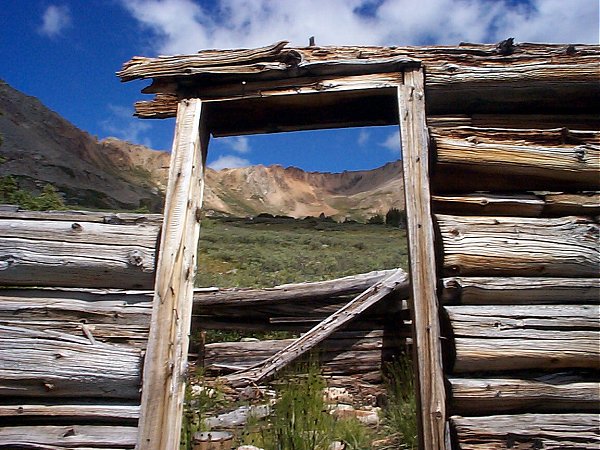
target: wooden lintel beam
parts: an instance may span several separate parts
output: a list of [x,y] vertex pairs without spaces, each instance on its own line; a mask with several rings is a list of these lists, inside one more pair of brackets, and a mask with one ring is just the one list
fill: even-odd
[[440,328],[436,290],[436,273],[433,228],[428,168],[428,135],[425,116],[424,81],[424,72],[420,69],[405,72],[404,84],[398,87],[398,96],[403,157],[403,168],[406,180],[405,189],[411,282],[411,297],[413,318],[414,358],[417,373],[418,397],[421,412],[420,423],[420,448],[430,450],[450,449],[449,439],[446,430],[446,402],[441,351]]
[[202,102],[198,99],[190,99],[179,102],[174,142],[172,150],[163,226],[155,287],[151,325],[143,375],[142,401],[137,446],[138,450],[171,450],[179,448],[190,327],[199,229],[199,211],[201,207],[203,191],[203,179],[208,141],[208,131],[205,125]]

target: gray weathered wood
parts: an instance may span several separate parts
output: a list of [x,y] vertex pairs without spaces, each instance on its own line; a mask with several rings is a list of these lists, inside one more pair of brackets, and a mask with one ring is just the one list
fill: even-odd
[[357,317],[367,309],[392,292],[397,291],[408,290],[408,275],[401,269],[397,269],[394,273],[365,291],[356,297],[341,309],[332,314],[311,329],[301,337],[296,339],[284,348],[255,367],[226,377],[228,381],[237,384],[257,383],[264,379],[271,377],[280,370],[296,359],[309,351],[337,330]]
[[436,215],[443,242],[443,261],[444,271],[446,275],[483,276],[491,275],[506,276],[548,276],[571,277],[597,277],[600,264],[600,243],[599,225],[592,220],[582,217],[569,217],[550,219],[506,217],[476,217]]
[[0,325],[0,397],[91,397],[139,399],[141,364],[141,350],[97,342],[93,343],[84,336],[76,336],[51,330],[41,331],[21,327]]
[[529,449],[533,448],[548,449],[555,449],[560,448],[597,450],[600,444],[600,420],[597,414],[522,414],[518,415],[500,415],[481,417],[471,417],[451,416],[451,422],[456,431],[459,450],[497,450],[511,448]]
[[79,404],[75,403],[63,404],[17,403],[19,404],[0,405],[0,417],[26,418],[39,417],[59,419],[106,421],[114,422],[128,420],[137,420],[139,416],[139,405],[114,404],[104,404],[100,403],[88,404]]
[[304,301],[326,299],[331,297],[352,295],[360,293],[395,272],[395,269],[377,271],[319,282],[287,284],[265,289],[218,289],[207,291],[195,290],[194,295],[194,310],[201,310],[206,307],[208,308],[218,306],[233,307],[246,305],[256,307],[263,303],[282,303],[292,300],[296,303]]
[[469,127],[460,127],[453,129],[437,129],[437,134],[432,135],[436,153],[436,161],[435,176],[432,181],[436,191],[512,190],[526,189],[561,190],[598,190],[600,186],[600,158],[599,133],[590,131],[542,130],[482,129]]
[[42,426],[24,426],[0,427],[0,448],[23,448],[41,450],[61,450],[67,448],[78,448],[85,449],[104,448],[108,450],[113,449],[134,448],[136,440],[137,428],[132,426],[107,426],[85,425],[51,426]]
[[600,304],[600,278],[565,278],[557,277],[553,278],[533,277],[450,277],[443,279],[443,286],[441,298],[444,302],[458,303],[466,305],[511,304]]
[[434,450],[447,448],[445,393],[441,352],[440,331],[436,290],[436,273],[433,224],[430,204],[428,135],[425,120],[424,77],[422,69],[405,72],[404,84],[398,87],[398,99],[402,145],[404,177],[411,182],[405,184],[405,197],[411,282],[411,303],[414,337],[414,358],[418,391],[418,403],[420,411],[420,447]]
[[161,241],[154,296],[152,318],[143,375],[142,404],[139,423],[138,447],[160,450],[172,450],[179,446],[181,422],[182,418],[190,325],[199,230],[199,222],[204,183],[203,179],[208,143],[208,134],[202,112],[202,102],[196,98],[180,102],[172,153]]
[[129,225],[118,225],[89,222],[80,222],[48,220],[1,219],[0,224],[0,285],[45,286],[135,288],[147,288],[153,285],[157,242],[159,226],[151,224]]
[[492,215],[509,216],[540,217],[544,208],[544,200],[534,195],[497,195],[485,193],[479,193],[477,194],[451,195],[432,195],[432,206],[435,213],[442,214],[467,215]]
[[559,412],[563,413],[600,411],[600,382],[587,380],[583,377],[567,373],[558,373],[527,379],[513,377],[481,378],[468,378],[450,377],[449,381],[451,385],[451,407],[454,414],[469,415],[475,415],[523,412]]
[[598,305],[498,305],[488,306],[479,305],[475,306],[445,306],[454,339],[456,355],[453,370],[457,373],[484,371],[505,371],[525,369],[558,369],[567,368],[600,369],[600,311]]

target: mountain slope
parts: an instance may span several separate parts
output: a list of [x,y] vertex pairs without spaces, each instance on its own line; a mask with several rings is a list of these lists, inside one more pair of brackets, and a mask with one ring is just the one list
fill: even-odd
[[[145,206],[152,211],[160,212],[167,179],[169,154],[112,138],[99,141],[76,127],[43,105],[39,100],[19,92],[0,80],[0,134],[4,142],[0,146],[0,176],[12,175],[17,178],[21,188],[36,192],[47,183],[54,184],[64,196],[67,204],[95,208],[118,209],[133,209]],[[348,218],[363,220],[377,213],[384,214],[391,207],[404,208],[401,162],[393,162],[375,170],[335,173],[306,172],[300,169],[277,166],[257,166],[217,171],[207,168],[204,208],[210,213],[244,216],[265,213],[298,217],[325,215],[341,219]]]
[[[0,175],[14,175],[22,187],[35,191],[46,183],[52,183],[64,194],[67,203],[100,208],[135,208],[146,206],[152,209],[159,209],[162,198],[158,177],[147,172],[168,163],[168,156],[161,152],[156,152],[140,146],[123,145],[115,140],[98,141],[41,104],[36,98],[27,96],[0,80],[0,135],[2,135]],[[149,163],[144,166],[137,164],[141,158]]]

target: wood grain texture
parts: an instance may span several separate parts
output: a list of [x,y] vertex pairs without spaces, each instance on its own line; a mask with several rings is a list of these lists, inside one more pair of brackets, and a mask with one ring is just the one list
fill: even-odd
[[441,291],[441,299],[447,303],[458,303],[466,305],[517,304],[600,304],[600,278],[566,278],[558,277],[554,278],[534,277],[450,277],[443,279],[443,287]]
[[105,404],[99,402],[92,404],[79,404],[75,403],[65,404],[44,404],[36,403],[0,405],[0,417],[11,417],[23,419],[39,418],[44,417],[46,421],[53,419],[66,419],[82,421],[97,421],[116,422],[133,421],[138,419],[140,409],[139,405],[113,404]]
[[432,195],[433,209],[436,214],[468,215],[475,215],[535,217],[555,217],[571,215],[578,215],[595,216],[600,214],[600,193],[596,192],[587,192],[589,193],[569,194],[537,193],[537,195],[529,194],[498,194],[482,193],[455,195]]
[[89,339],[51,330],[42,331],[16,326],[0,325],[0,397],[94,397],[132,399],[139,398],[141,366],[141,351],[136,349],[96,342],[92,343]]
[[500,276],[546,276],[569,277],[597,277],[600,265],[600,254],[599,225],[590,219],[582,217],[569,217],[550,219],[507,217],[476,217],[436,215],[442,239],[444,273],[448,275],[481,276],[495,275]]
[[172,152],[161,241],[149,338],[143,374],[144,384],[139,425],[138,448],[175,449],[179,444],[183,406],[188,346],[199,230],[199,213],[202,203],[204,169],[208,144],[208,131],[203,124],[202,101],[195,99],[180,102]]
[[533,378],[502,377],[488,378],[472,378],[450,377],[449,382],[451,386],[451,409],[455,414],[466,415],[477,415],[507,413],[558,412],[563,413],[600,411],[600,382],[588,380],[576,374],[564,373],[557,373]]
[[124,449],[134,448],[136,440],[137,428],[132,426],[103,426],[81,425],[70,425],[68,426],[24,426],[4,427],[0,428],[0,448],[9,449],[22,448],[40,450],[58,450],[76,448],[92,450],[96,449]]
[[487,306],[444,306],[454,338],[456,356],[452,372],[459,373],[485,371],[512,371],[526,369],[552,369],[575,368],[600,370],[600,310],[598,305],[499,305]]
[[440,329],[436,291],[436,274],[433,224],[430,205],[428,136],[425,121],[424,77],[422,69],[405,72],[405,83],[398,88],[398,97],[403,158],[404,177],[411,182],[405,184],[405,197],[411,284],[411,306],[413,317],[414,358],[418,383],[418,404],[421,411],[420,420],[420,447],[434,450],[447,448],[445,392],[441,354]]
[[510,448],[527,449],[537,448],[544,449],[554,449],[563,448],[596,450],[600,444],[600,420],[598,414],[522,414],[518,415],[498,415],[482,417],[471,417],[451,416],[451,422],[456,433],[459,450],[497,450]]
[[129,225],[47,220],[0,219],[0,285],[88,287],[137,288],[147,288],[153,286],[155,266],[156,249],[159,227],[153,224]]
[[435,191],[458,192],[485,190],[504,190],[508,191],[534,189],[557,190],[598,190],[600,186],[600,133],[588,131],[544,130],[482,129],[470,127],[458,127],[454,129],[437,129],[432,136],[435,152],[436,165],[432,179]]

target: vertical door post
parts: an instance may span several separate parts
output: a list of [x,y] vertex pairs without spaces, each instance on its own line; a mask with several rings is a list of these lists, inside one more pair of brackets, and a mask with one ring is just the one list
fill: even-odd
[[413,69],[408,69],[404,75],[404,84],[398,87],[398,96],[403,157],[403,162],[410,268],[413,330],[414,364],[416,371],[420,433],[420,447],[429,450],[447,449],[445,393],[441,349],[438,303],[436,292],[436,273],[433,224],[430,202],[428,134],[426,126],[423,69]]
[[177,450],[179,446],[184,398],[186,372],[198,241],[200,225],[199,221],[203,192],[205,163],[209,136],[206,128],[202,102],[198,99],[185,99],[179,103],[173,144],[156,276],[151,324],[143,371],[143,384],[137,450]]

